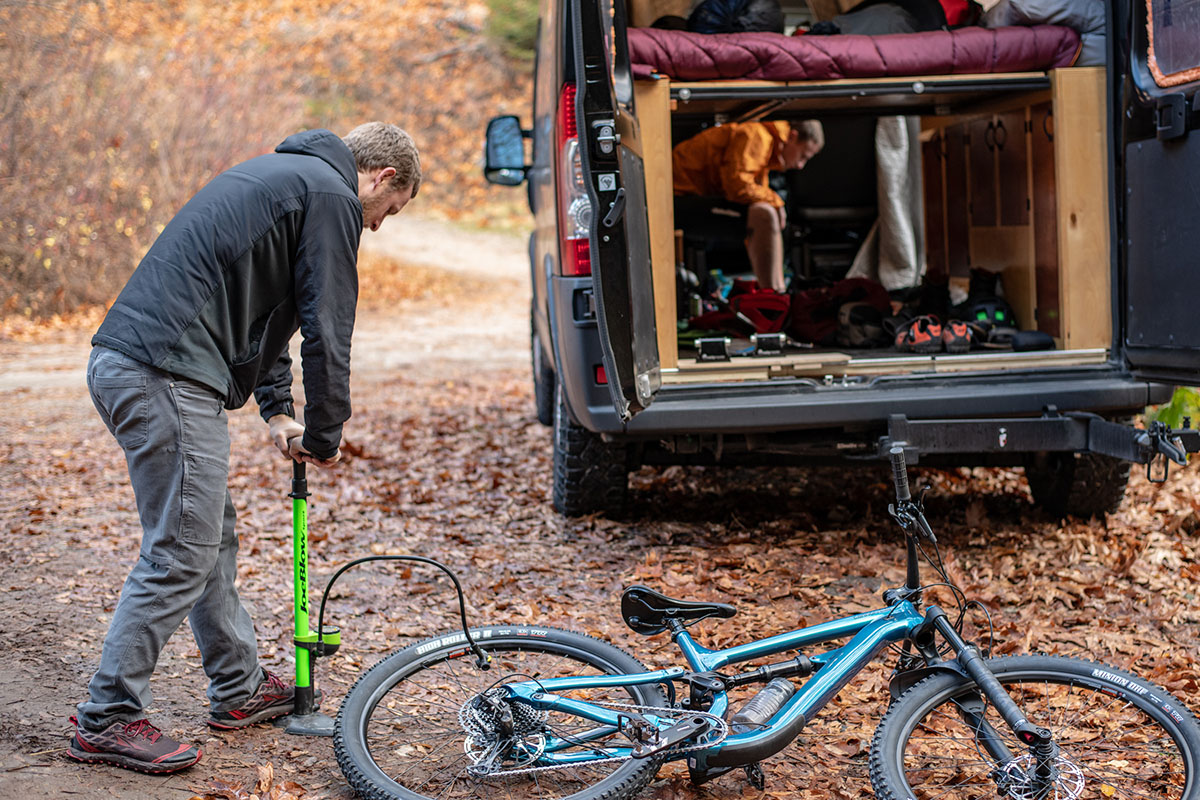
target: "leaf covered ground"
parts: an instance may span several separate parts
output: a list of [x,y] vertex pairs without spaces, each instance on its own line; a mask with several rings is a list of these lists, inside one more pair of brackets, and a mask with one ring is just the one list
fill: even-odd
[[[887,470],[647,468],[632,476],[632,509],[622,518],[563,519],[550,508],[550,434],[535,421],[527,366],[520,353],[479,347],[425,351],[404,332],[432,313],[425,292],[398,290],[390,301],[364,310],[358,327],[387,343],[355,363],[355,410],[340,467],[312,475],[312,585],[320,587],[339,565],[364,554],[413,553],[451,564],[465,583],[472,623],[527,622],[557,625],[610,639],[654,667],[677,663],[669,641],[635,636],[620,622],[620,588],[639,581],[674,596],[734,603],[737,619],[701,623],[700,640],[714,647],[877,606],[880,589],[903,581],[900,541],[885,511],[891,490]],[[0,341],[0,371],[32,370],[42,377],[0,384],[6,414],[0,425],[0,621],[7,653],[0,681],[0,770],[15,796],[40,796],[350,798],[328,740],[291,738],[271,727],[218,735],[205,728],[205,681],[196,648],[186,628],[172,637],[154,677],[151,716],[165,731],[202,744],[205,759],[190,771],[163,779],[65,760],[73,704],[81,698],[114,604],[140,542],[134,505],[120,453],[92,409],[79,379],[91,326],[64,324]],[[1047,651],[1088,657],[1136,670],[1198,707],[1200,471],[1193,465],[1159,487],[1135,476],[1126,504],[1108,519],[1060,521],[1037,513],[1018,470],[916,471],[917,481],[932,485],[927,502],[953,578],[993,614],[995,652]],[[885,706],[889,663],[882,663],[853,682],[795,744],[766,762],[767,791],[751,790],[737,772],[694,790],[681,766],[665,767],[644,798],[868,798],[866,757],[872,731]],[[289,467],[265,444],[265,427],[250,408],[230,415],[234,446],[231,485],[239,510],[241,591],[255,618],[264,663],[285,675],[291,671]],[[343,630],[343,650],[317,667],[331,712],[361,672],[386,653],[456,624],[449,587],[418,568],[372,565],[340,580],[327,613]],[[520,283],[475,276],[448,278],[417,272],[424,284],[452,281],[459,315],[489,319],[521,340],[526,330]]]

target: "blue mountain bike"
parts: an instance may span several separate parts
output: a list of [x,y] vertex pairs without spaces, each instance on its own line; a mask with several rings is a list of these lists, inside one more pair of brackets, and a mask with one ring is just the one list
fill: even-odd
[[[650,671],[621,649],[584,635],[549,627],[507,625],[467,628],[434,637],[394,653],[362,676],[347,696],[336,722],[335,749],[340,766],[355,790],[365,798],[520,798],[622,800],[642,790],[666,761],[684,760],[695,784],[742,767],[751,783],[762,787],[761,761],[781,751],[858,672],[890,648],[900,652],[890,686],[891,701],[870,743],[869,774],[876,796],[884,800],[999,798],[1026,800],[1133,799],[1200,800],[1200,731],[1191,713],[1164,690],[1126,671],[1075,659],[1045,656],[987,658],[960,633],[966,598],[949,581],[921,502],[910,496],[902,448],[891,451],[897,501],[889,510],[906,534],[907,582],[884,593],[884,607],[725,649],[709,650],[696,642],[686,628],[701,620],[735,616],[730,605],[672,599],[642,585],[625,589],[620,605],[625,622],[639,634],[670,633],[687,665]],[[921,555],[959,600],[955,619],[936,606],[922,604]],[[762,687],[734,711],[729,693],[743,687]],[[764,666],[738,671],[736,665],[767,660]]]

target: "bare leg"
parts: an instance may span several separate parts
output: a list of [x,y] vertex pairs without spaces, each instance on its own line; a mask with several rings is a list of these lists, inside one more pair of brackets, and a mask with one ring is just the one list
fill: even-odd
[[783,270],[782,234],[779,212],[770,204],[761,202],[750,205],[747,214],[747,236],[745,242],[749,258],[758,284],[764,288],[770,288],[782,293],[785,289]]

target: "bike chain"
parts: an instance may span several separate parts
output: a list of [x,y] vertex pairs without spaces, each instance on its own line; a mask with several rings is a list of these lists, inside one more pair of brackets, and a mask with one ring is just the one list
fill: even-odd
[[[681,717],[703,716],[715,722],[715,731],[710,731],[704,736],[705,741],[686,746],[682,745],[670,748],[655,757],[671,757],[711,747],[723,741],[728,735],[728,726],[724,719],[716,715],[699,711],[688,711],[684,713],[684,709],[670,708],[604,701],[588,701],[593,705],[619,709],[630,709],[638,712],[649,711],[660,717],[672,718],[666,712],[677,713]],[[578,767],[580,763],[575,763],[520,768],[484,773],[477,777],[498,777]],[[626,755],[594,759],[586,762],[588,766],[598,764],[633,760],[632,755]],[[714,741],[709,739],[714,732],[718,735]]]

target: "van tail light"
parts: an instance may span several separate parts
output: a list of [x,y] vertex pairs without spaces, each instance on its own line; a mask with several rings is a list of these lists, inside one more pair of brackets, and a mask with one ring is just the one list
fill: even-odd
[[565,83],[561,91],[557,119],[557,133],[559,160],[557,174],[559,199],[560,271],[563,276],[586,276],[591,274],[589,235],[593,210],[584,180],[579,148],[575,110],[576,86],[572,83]]

